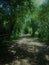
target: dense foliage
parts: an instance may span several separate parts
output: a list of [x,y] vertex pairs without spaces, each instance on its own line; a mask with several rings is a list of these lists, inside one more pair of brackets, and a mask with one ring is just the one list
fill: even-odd
[[[33,5],[31,1],[32,0],[9,0],[11,1],[7,0],[3,0],[1,1],[0,2],[0,47],[1,45],[0,50],[0,55],[2,55],[3,52],[7,50],[8,51],[7,49],[10,44],[10,39],[12,42],[13,39],[17,39],[18,38],[21,31],[23,25],[23,21],[26,15],[30,13],[30,12],[34,10],[32,10]],[[4,48],[5,48],[5,49],[4,50]],[[2,53],[1,52],[2,50]]]

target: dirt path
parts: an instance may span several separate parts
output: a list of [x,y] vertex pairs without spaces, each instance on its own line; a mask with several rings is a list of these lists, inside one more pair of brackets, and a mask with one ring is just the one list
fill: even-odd
[[[19,46],[26,50],[27,50],[33,53],[33,52],[37,52],[41,50],[46,48],[46,47],[45,43],[40,42],[36,39],[38,38],[32,38],[28,36],[30,35],[23,35],[23,36],[19,38],[21,39],[16,40],[16,42],[18,45]],[[13,46],[16,48],[16,45]]]
[[49,60],[49,55],[47,54],[46,45],[45,44],[38,41],[37,42],[37,38],[32,38],[28,36],[30,35],[25,35],[21,36],[17,41],[16,39],[15,44],[13,44],[10,48],[10,52],[12,52],[14,54],[15,58],[12,62],[4,64],[7,65],[48,65],[49,63],[48,64]]

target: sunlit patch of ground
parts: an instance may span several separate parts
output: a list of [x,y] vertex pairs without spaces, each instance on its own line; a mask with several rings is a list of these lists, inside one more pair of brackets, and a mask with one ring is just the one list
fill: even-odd
[[25,35],[21,37],[17,40],[16,40],[14,44],[10,46],[12,47],[9,48],[9,50],[14,56],[14,60],[9,63],[1,64],[4,65],[49,65],[49,49],[48,51],[49,47],[47,48],[45,44],[37,41],[37,39],[35,38],[28,37],[28,34],[27,36]]

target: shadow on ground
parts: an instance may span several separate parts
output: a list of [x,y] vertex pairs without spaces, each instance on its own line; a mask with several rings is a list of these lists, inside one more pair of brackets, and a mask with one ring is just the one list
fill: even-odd
[[[13,63],[14,60],[17,60],[15,61],[20,60],[20,62],[22,63],[20,64],[18,64],[19,65],[24,65],[23,61],[21,61],[23,59],[27,59],[29,64],[30,65],[49,65],[49,58],[48,60],[46,55],[49,55],[49,51],[44,50],[46,51],[43,50],[36,53],[35,51],[35,53],[31,52],[28,51],[23,48],[21,48],[17,43],[16,45],[16,49],[14,46],[9,48],[9,49],[4,51],[4,55],[3,53],[1,57],[0,55],[0,65],[7,65],[5,64],[11,65],[18,65],[16,64],[17,63],[13,64],[10,63]],[[25,63],[25,65],[26,65],[26,64]]]

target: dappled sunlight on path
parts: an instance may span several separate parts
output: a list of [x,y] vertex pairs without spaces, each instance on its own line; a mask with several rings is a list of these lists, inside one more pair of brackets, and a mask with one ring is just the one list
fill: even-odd
[[17,40],[17,43],[21,44],[25,44],[38,46],[44,46],[44,44],[35,40],[37,38],[24,38]]
[[21,36],[18,40],[17,39],[13,45],[12,44],[8,51],[13,54],[10,55],[14,54],[13,55],[12,59],[13,58],[14,59],[10,62],[7,62],[4,64],[1,65],[48,65],[49,63],[49,49],[48,51],[49,47],[48,49],[47,46],[45,44],[38,41],[37,38],[33,38],[27,35],[23,35],[25,36]]

